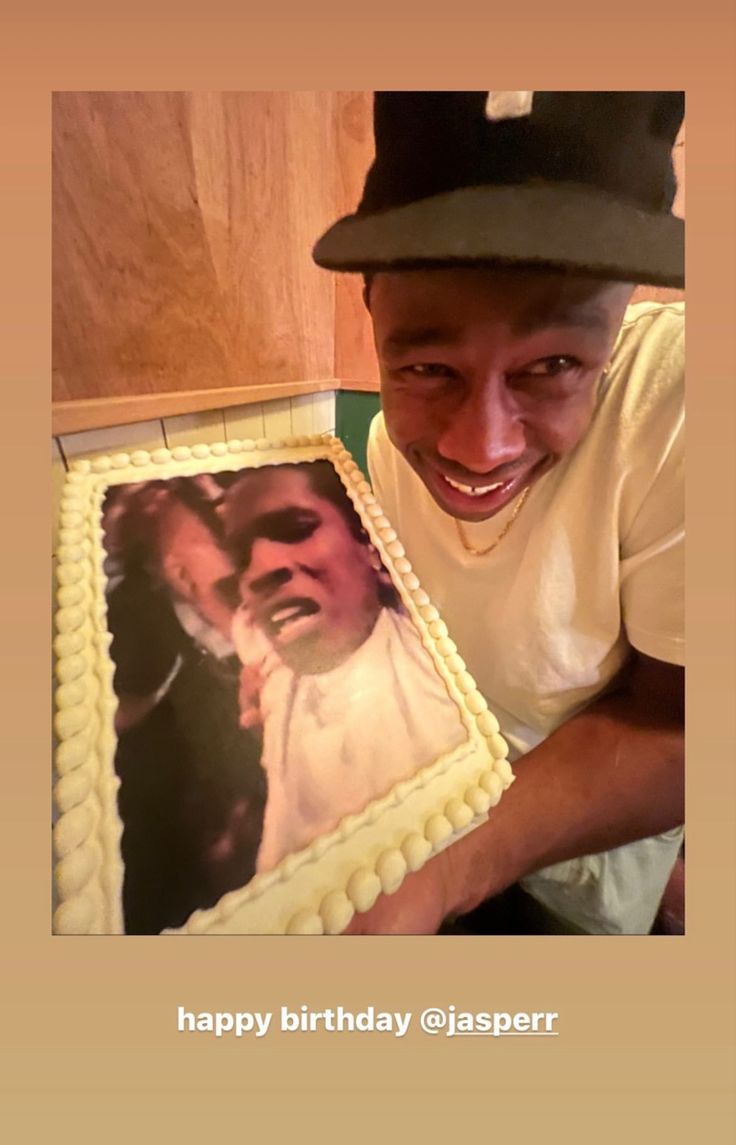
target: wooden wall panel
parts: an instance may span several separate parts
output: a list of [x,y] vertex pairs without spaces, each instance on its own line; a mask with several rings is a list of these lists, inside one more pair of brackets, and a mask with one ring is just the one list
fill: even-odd
[[[361,198],[365,177],[374,157],[372,113],[374,100],[371,92],[337,92],[335,99],[337,202],[336,218],[354,212]],[[362,276],[355,274],[337,274],[335,288],[335,376],[343,382],[362,382],[378,388],[378,371],[373,346],[372,327],[362,299]]]
[[[673,150],[673,162],[677,184],[677,190],[672,209],[673,213],[681,218],[685,219],[685,127],[683,123]],[[633,301],[652,301],[663,302],[684,300],[686,293],[682,290],[670,289],[661,287],[641,286],[634,291]]]
[[311,263],[311,245],[335,216],[335,143],[333,95],[325,92],[185,93],[55,93],[53,101],[53,372],[55,401],[205,389],[235,385],[327,379],[334,377],[334,279]]
[[685,127],[684,121],[676,142],[673,153],[673,162],[677,184],[677,190],[672,210],[675,215],[684,219],[685,214]]

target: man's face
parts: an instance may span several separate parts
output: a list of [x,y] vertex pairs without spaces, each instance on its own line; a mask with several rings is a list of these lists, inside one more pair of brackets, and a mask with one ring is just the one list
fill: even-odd
[[370,307],[381,374],[382,405],[390,438],[424,482],[437,504],[450,515],[471,522],[490,518],[570,452],[584,436],[592,417],[598,381],[611,353],[632,289],[628,284],[598,282],[560,274],[466,269],[441,270],[378,274],[371,285]]
[[174,500],[163,507],[159,516],[159,545],[162,576],[176,598],[193,606],[207,622],[215,627],[229,639],[234,611],[223,601],[218,589],[218,583],[234,574],[234,566],[231,559],[218,545],[208,527],[192,509]]
[[290,465],[251,473],[227,494],[224,514],[225,526],[237,563],[241,564],[240,596],[253,621],[264,631],[286,664],[299,673],[321,673],[338,666],[365,641],[372,630],[380,609],[377,580],[371,564],[368,547],[353,537],[341,512],[330,502],[313,491],[306,473]]

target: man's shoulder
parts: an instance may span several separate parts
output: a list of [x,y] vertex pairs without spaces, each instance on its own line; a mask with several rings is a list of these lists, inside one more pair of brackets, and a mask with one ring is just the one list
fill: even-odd
[[367,459],[370,478],[375,481],[378,475],[386,473],[391,469],[391,476],[393,480],[398,475],[394,472],[399,456],[398,452],[394,447],[389,438],[383,413],[379,411],[373,418],[369,428],[367,447]]
[[429,498],[424,486],[400,452],[390,440],[382,412],[378,413],[372,421],[369,432],[367,450],[368,473],[374,494],[386,515],[396,528],[406,528],[407,522],[404,518],[404,507],[409,504],[415,508]]
[[660,303],[650,302],[641,302],[628,306],[614,350],[614,361],[627,361],[631,365],[646,365],[667,362],[671,365],[681,365],[684,355],[685,302]]
[[685,303],[682,299],[665,302],[647,301],[646,300],[630,304],[626,309],[624,320],[624,325],[632,324],[647,317],[650,321],[679,322],[685,319]]
[[389,444],[383,412],[379,410],[372,419],[369,427],[368,436],[368,445],[369,449],[383,448]]
[[663,416],[668,409],[675,420],[681,419],[684,399],[684,302],[665,303],[642,302],[628,307],[612,356],[607,401],[608,410],[627,424],[642,424],[649,414],[653,417]]

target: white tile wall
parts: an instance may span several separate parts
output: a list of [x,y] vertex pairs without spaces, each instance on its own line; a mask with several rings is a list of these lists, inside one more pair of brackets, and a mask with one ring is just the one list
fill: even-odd
[[225,441],[225,424],[222,410],[212,410],[189,414],[180,415],[163,419],[163,426],[167,447],[172,448],[183,445],[191,445],[199,442],[212,443]]
[[226,440],[245,439],[258,439],[266,436],[265,432],[263,408],[262,404],[231,407],[224,410]]
[[66,462],[79,458],[92,458],[102,454],[120,452],[128,452],[134,449],[143,449],[152,450],[166,445],[163,427],[160,420],[156,420],[128,425],[91,430],[69,435],[65,435],[57,439]]
[[291,399],[283,399],[270,402],[264,405],[264,419],[265,437],[276,440],[289,436],[292,432]]
[[[297,435],[310,435],[316,432],[313,427],[314,423],[313,411],[315,395],[306,395],[301,397],[291,398],[292,432]],[[335,398],[334,394],[330,394],[332,401],[332,428],[335,422],[334,409]]]
[[333,392],[325,392],[313,395],[312,408],[313,424],[312,433],[317,434],[334,432],[335,422],[335,396]]

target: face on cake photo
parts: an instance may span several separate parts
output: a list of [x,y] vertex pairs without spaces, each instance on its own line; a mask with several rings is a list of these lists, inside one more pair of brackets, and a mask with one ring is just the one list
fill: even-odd
[[234,568],[232,560],[213,535],[212,529],[198,513],[182,502],[174,499],[161,515],[158,531],[161,575],[175,597],[190,604],[210,624],[225,636],[229,636],[232,620],[232,610],[215,587],[221,580],[233,574]]
[[226,493],[222,513],[227,543],[237,565],[239,598],[254,625],[266,636],[285,664],[299,673],[319,673],[333,670],[346,660],[369,637],[381,609],[380,584],[376,557],[363,535],[361,524],[334,469],[327,463],[317,462],[299,465],[271,466],[244,472]]
[[235,573],[234,564],[224,545],[221,527],[206,478],[185,478],[175,482],[152,482],[120,487],[109,495],[103,518],[107,553],[113,557],[113,566],[128,574],[145,572],[151,585],[167,590],[170,599],[179,606],[187,607],[197,614],[206,625],[226,637],[230,634],[233,609],[216,586]]
[[241,668],[231,637],[234,608],[223,597],[218,585],[236,572],[215,506],[223,491],[206,475],[112,487],[103,509],[107,581],[107,625],[110,632],[116,700],[114,723],[117,739],[115,769],[119,780],[118,807],[122,824],[121,849],[124,865],[122,896],[126,933],[153,933],[182,925],[195,909],[210,907],[229,891],[245,885],[253,876],[266,796],[260,738],[243,722],[240,705]]

